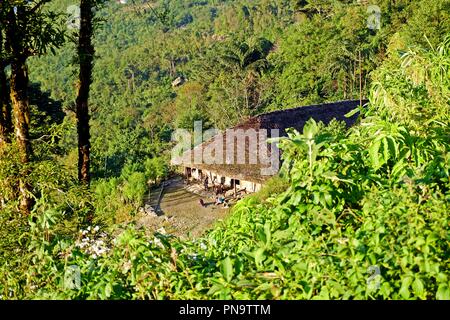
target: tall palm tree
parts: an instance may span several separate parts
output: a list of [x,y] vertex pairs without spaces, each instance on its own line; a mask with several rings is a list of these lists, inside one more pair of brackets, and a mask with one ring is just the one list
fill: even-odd
[[269,40],[262,38],[258,38],[256,39],[252,39],[245,41],[234,40],[226,44],[219,57],[219,61],[221,61],[223,68],[235,72],[247,74],[261,74],[268,66],[267,56],[274,45]]
[[258,80],[264,71],[268,69],[269,65],[267,57],[274,45],[269,40],[262,38],[257,38],[246,41],[241,41],[237,40],[229,42],[224,48],[222,52],[219,56],[219,62],[222,68],[232,73],[236,77],[241,79],[245,83],[246,108],[250,110],[256,109],[259,106],[260,96],[257,86]]

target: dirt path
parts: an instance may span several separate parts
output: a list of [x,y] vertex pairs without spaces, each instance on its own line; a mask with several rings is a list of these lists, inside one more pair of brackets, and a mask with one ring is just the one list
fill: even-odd
[[[166,187],[162,199],[161,204],[162,216],[157,217],[140,213],[138,219],[138,225],[143,227],[147,230],[151,232],[163,227],[166,232],[182,238],[195,238],[201,235],[205,231],[213,226],[217,221],[226,218],[229,212],[229,209],[214,205],[214,199],[210,198],[202,197],[186,190],[184,183],[180,180],[176,180]],[[207,207],[202,207],[198,202],[202,198]]]

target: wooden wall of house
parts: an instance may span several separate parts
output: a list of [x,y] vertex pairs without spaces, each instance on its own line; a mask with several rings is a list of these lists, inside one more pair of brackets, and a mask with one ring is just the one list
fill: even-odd
[[190,177],[194,179],[199,181],[203,181],[207,175],[209,179],[208,184],[212,186],[212,180],[216,184],[223,182],[225,186],[234,187],[235,182],[237,181],[237,189],[241,190],[245,188],[247,192],[257,192],[262,188],[262,184],[258,183],[251,182],[249,181],[236,179],[231,177],[221,175],[211,171],[207,170],[203,170],[196,168],[191,168],[185,167],[185,173],[190,172]]

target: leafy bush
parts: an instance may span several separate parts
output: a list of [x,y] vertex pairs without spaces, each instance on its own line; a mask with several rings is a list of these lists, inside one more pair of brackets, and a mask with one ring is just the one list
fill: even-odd
[[155,158],[148,159],[144,162],[145,174],[146,178],[151,181],[155,183],[156,183],[167,177],[168,173],[169,173],[168,162],[167,160],[161,157],[153,157]]
[[126,200],[134,203],[137,205],[142,205],[147,188],[146,180],[144,173],[140,172],[135,172],[130,175],[128,179],[125,183],[123,187],[123,194]]

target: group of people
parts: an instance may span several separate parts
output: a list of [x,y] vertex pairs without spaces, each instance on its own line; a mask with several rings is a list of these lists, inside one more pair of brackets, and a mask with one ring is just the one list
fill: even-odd
[[[216,197],[215,201],[215,205],[223,205],[224,207],[228,207],[228,205],[224,195],[224,184],[222,183],[218,185],[217,186],[213,184],[213,186],[215,190]],[[209,191],[209,178],[210,177],[206,176],[203,182],[205,190],[205,191]],[[204,199],[200,199],[199,202],[202,207],[206,207],[207,206],[203,200]]]
[[[224,187],[224,183],[222,181],[220,184],[216,185],[213,180],[213,189],[215,190],[216,196],[220,194],[224,193],[225,189]],[[209,191],[209,178],[207,175],[203,181],[204,189],[205,191]]]

